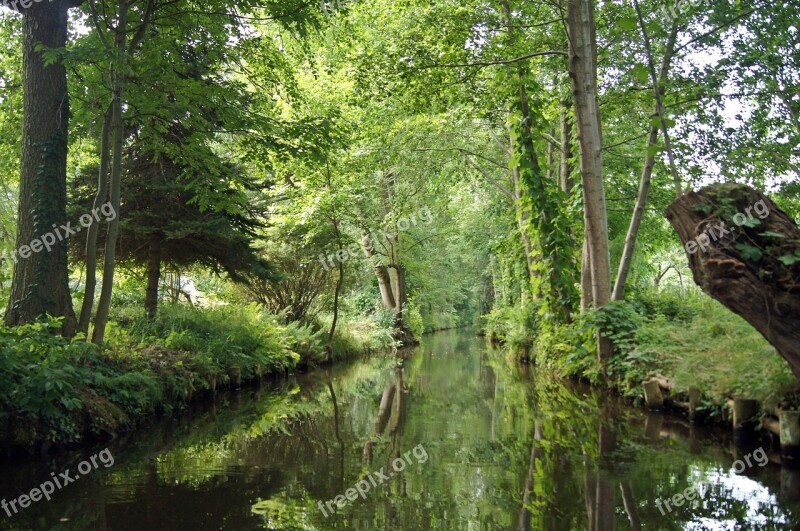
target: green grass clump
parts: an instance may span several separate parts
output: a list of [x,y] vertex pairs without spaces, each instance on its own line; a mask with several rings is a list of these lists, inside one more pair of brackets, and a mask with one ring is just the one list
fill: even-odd
[[628,355],[646,361],[652,372],[660,372],[672,378],[678,390],[685,390],[691,387],[698,387],[715,405],[720,405],[730,396],[743,396],[761,401],[768,407],[774,406],[780,399],[792,393],[798,384],[786,362],[760,334],[741,318],[712,300],[703,315],[699,315],[687,323],[672,321],[663,316],[657,316],[646,321],[636,334],[636,346]]
[[[718,412],[729,397],[741,396],[761,401],[767,409],[798,394],[798,383],[785,361],[753,327],[714,300],[700,294],[683,295],[666,291],[636,294],[630,301],[611,303],[600,311],[592,311],[579,315],[572,324],[555,326],[543,322],[536,338],[536,360],[539,365],[549,368],[562,376],[582,378],[617,389],[627,396],[641,398],[641,383],[652,375],[661,374],[674,380],[677,394],[695,386],[703,392],[708,408]],[[614,344],[615,352],[604,374],[599,368],[596,351],[596,332],[601,327]]]

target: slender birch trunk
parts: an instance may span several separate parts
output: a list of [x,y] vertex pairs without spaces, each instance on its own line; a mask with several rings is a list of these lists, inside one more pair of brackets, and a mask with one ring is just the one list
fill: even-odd
[[[586,236],[591,267],[592,298],[595,308],[602,308],[610,301],[611,291],[608,231],[606,204],[602,171],[602,130],[597,89],[597,44],[595,14],[596,0],[567,0],[567,19],[570,42],[570,52],[569,70],[572,81],[580,148],[580,166],[584,197]],[[598,356],[600,364],[604,366],[613,353],[612,343],[598,331]]]

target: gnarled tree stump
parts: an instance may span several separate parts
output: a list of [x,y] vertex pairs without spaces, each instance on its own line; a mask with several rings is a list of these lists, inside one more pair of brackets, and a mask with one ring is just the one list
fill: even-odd
[[677,200],[666,211],[666,216],[679,235],[687,254],[695,283],[705,292],[742,317],[762,334],[788,362],[795,376],[800,380],[800,230],[795,222],[762,193],[744,185],[719,184],[688,193]]

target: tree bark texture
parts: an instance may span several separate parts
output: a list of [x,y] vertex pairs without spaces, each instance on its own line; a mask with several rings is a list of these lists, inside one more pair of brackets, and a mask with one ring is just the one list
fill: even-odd
[[[602,171],[602,132],[597,87],[597,43],[595,19],[595,0],[568,0],[567,5],[567,19],[570,44],[569,57],[569,73],[572,81],[580,156],[580,168],[584,199],[586,238],[591,267],[592,297],[595,308],[601,308],[609,302],[611,293],[610,264],[606,203]],[[611,357],[613,349],[610,341],[598,333],[598,357],[602,366]]]
[[[34,4],[25,10],[23,25],[23,82],[24,98],[19,210],[17,237],[17,258],[5,321],[9,325],[19,325],[32,322],[45,314],[63,317],[61,333],[67,336],[75,335],[77,324],[68,282],[67,243],[67,231],[62,226],[67,224],[66,205],[66,163],[68,144],[68,124],[70,115],[66,70],[60,60],[46,66],[41,52],[34,50],[40,44],[52,49],[64,49],[67,41],[67,14],[70,4],[62,0]],[[49,250],[40,248],[38,252],[30,252],[27,247],[46,235],[61,235]]]
[[697,192],[689,192],[674,202],[666,211],[666,216],[684,244],[695,283],[705,292],[742,317],[762,334],[788,362],[794,375],[800,380],[800,271],[800,261],[787,264],[794,257],[800,260],[800,232],[795,221],[777,207],[770,199],[760,192],[743,185],[722,184],[709,186]]
[[[86,244],[86,277],[84,298],[81,309],[78,327],[79,331],[87,335],[95,300],[97,260],[97,238],[100,227],[99,223],[93,223],[88,230]],[[99,209],[106,200],[108,192],[108,172],[110,160],[110,148],[111,124],[113,117],[113,106],[109,105],[108,109],[105,113],[101,135],[101,143],[100,166],[98,180],[98,187],[93,206],[95,211]]]

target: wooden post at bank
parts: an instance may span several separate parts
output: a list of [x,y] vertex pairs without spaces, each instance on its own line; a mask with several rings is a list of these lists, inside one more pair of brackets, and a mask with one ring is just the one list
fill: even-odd
[[794,410],[781,410],[779,414],[780,426],[780,439],[782,460],[787,464],[796,465],[800,462],[800,411]]
[[702,396],[702,394],[700,390],[694,387],[693,387],[688,390],[689,398],[689,420],[694,423],[698,417],[698,409]]
[[660,409],[663,405],[664,399],[659,382],[656,380],[652,379],[643,383],[645,402],[648,409]]
[[780,490],[782,498],[790,502],[795,502],[800,501],[800,470],[784,466],[781,468],[780,481]]
[[740,398],[735,398],[733,402],[733,418],[734,440],[735,444],[745,446],[754,441],[755,428],[760,410],[758,401],[750,399]]

